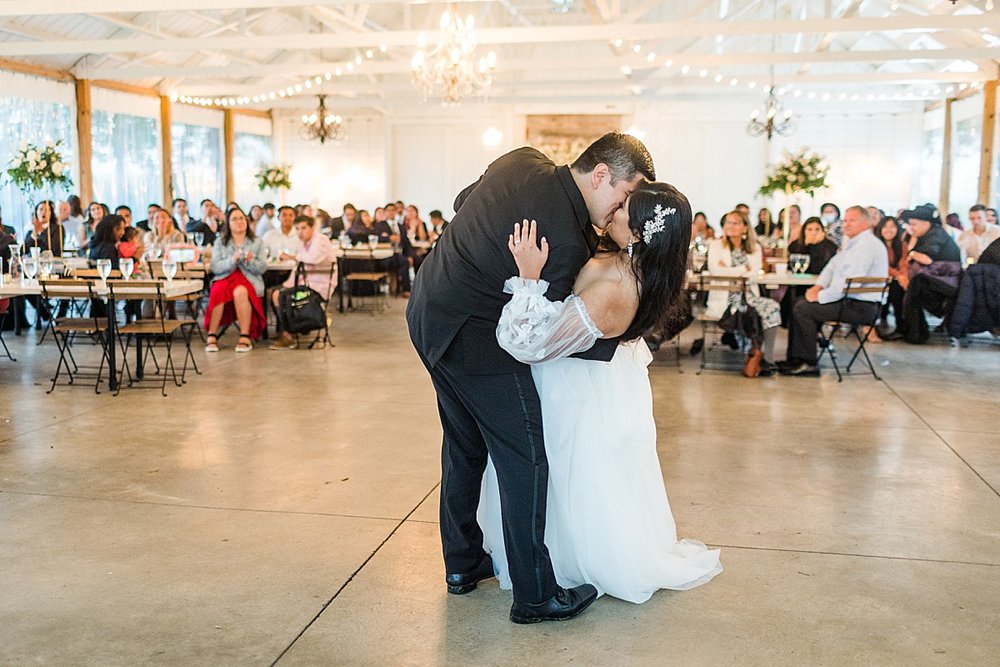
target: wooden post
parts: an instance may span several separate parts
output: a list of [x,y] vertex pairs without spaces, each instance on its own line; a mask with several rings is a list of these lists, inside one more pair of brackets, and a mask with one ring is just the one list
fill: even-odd
[[80,179],[78,185],[80,198],[86,207],[93,199],[92,144],[92,114],[90,80],[76,80],[75,84],[77,111],[76,118],[79,143],[79,167]]
[[993,80],[985,83],[983,90],[983,98],[981,158],[978,185],[978,194],[977,203],[989,206],[991,205],[991,180],[993,163],[995,132],[997,122],[996,118],[997,94],[998,80]]
[[945,100],[944,111],[944,118],[942,164],[938,205],[942,222],[948,213],[951,176],[952,150],[952,110],[953,98]]
[[161,155],[163,206],[172,211],[173,190],[172,185],[172,138],[171,105],[169,97],[160,95],[161,144]]
[[225,195],[226,205],[235,199],[235,183],[233,161],[234,163],[234,149],[235,135],[233,117],[233,111],[230,109],[224,109],[224,136],[225,158]]

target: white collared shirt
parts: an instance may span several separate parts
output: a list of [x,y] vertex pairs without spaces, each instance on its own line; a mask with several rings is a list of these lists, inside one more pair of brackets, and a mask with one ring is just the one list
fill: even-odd
[[995,225],[990,223],[986,223],[984,232],[980,235],[976,234],[973,228],[965,230],[958,236],[957,243],[965,257],[977,261],[983,250],[994,241],[1000,237],[1000,226]]
[[263,244],[268,248],[271,257],[277,258],[283,252],[294,255],[301,246],[301,242],[293,226],[288,235],[282,233],[281,228],[268,230],[262,237]]
[[[847,278],[888,276],[888,254],[884,243],[876,238],[870,228],[852,238],[846,238],[842,249],[833,257],[820,274],[816,284],[822,287],[818,295],[818,303],[832,303],[843,299]],[[866,293],[852,296],[852,298],[865,301],[880,302],[880,295],[876,293]]]

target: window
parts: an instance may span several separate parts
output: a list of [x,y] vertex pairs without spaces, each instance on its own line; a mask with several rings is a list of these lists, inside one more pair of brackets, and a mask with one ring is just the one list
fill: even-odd
[[224,209],[224,182],[221,132],[219,128],[179,123],[172,123],[172,163],[174,196],[186,199],[193,215],[198,215],[198,202],[209,197]]
[[159,129],[157,121],[153,118],[96,110],[92,113],[92,160],[94,199],[107,205],[110,210],[122,204],[127,205],[142,218],[148,204],[161,201],[162,190]]
[[[77,167],[73,150],[74,122],[70,107],[62,104],[11,97],[0,96],[0,117],[3,121],[0,125],[0,169],[4,174],[0,181],[0,205],[4,224],[15,228],[19,240],[23,240],[25,226],[30,226],[30,218],[34,195],[25,198],[20,191],[6,179],[6,167],[14,150],[24,141],[42,146],[48,140],[63,140],[62,152],[73,168]],[[40,196],[47,198],[66,197],[67,192],[41,192]]]

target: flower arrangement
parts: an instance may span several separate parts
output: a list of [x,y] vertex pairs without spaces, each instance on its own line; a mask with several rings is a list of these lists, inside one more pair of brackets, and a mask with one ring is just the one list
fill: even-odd
[[258,170],[255,174],[257,181],[258,188],[262,191],[269,189],[291,189],[290,172],[291,166],[287,164],[271,164],[261,163]]
[[11,182],[27,195],[30,191],[39,191],[46,187],[68,188],[72,183],[69,173],[69,165],[65,160],[60,150],[62,141],[53,142],[49,140],[43,149],[24,140],[15,152],[7,167],[6,173]]
[[825,164],[825,158],[803,147],[798,153],[784,152],[784,160],[773,166],[767,174],[765,182],[759,190],[760,195],[769,196],[775,192],[782,192],[789,194],[804,192],[814,197],[815,191],[827,186],[826,181],[830,167]]

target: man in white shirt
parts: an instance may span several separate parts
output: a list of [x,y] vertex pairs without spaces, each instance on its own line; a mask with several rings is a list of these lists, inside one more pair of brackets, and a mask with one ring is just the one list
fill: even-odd
[[176,222],[179,229],[182,230],[187,231],[189,225],[192,221],[189,215],[187,201],[182,198],[175,198],[172,202],[172,206]]
[[979,256],[988,245],[1000,237],[1000,227],[987,221],[987,210],[984,205],[978,204],[971,207],[969,214],[970,228],[961,232],[957,240],[958,245],[962,252],[963,256],[966,260],[978,261]]
[[301,241],[294,228],[296,215],[294,209],[289,206],[282,206],[278,211],[279,227],[265,233],[262,240],[269,253],[269,257],[278,258],[283,253],[293,256],[301,245]]
[[275,212],[275,206],[269,202],[262,205],[263,213],[257,225],[256,234],[263,239],[264,235],[268,232],[277,228],[277,224]]
[[884,243],[873,236],[870,215],[863,206],[852,206],[846,210],[842,221],[845,240],[843,247],[830,261],[820,274],[815,285],[807,291],[804,298],[794,304],[789,331],[789,342],[786,362],[778,365],[781,375],[819,377],[817,358],[817,334],[822,323],[841,317],[842,322],[860,325],[871,325],[880,309],[881,295],[877,293],[856,295],[845,299],[844,294],[848,278],[888,276],[888,255]]

